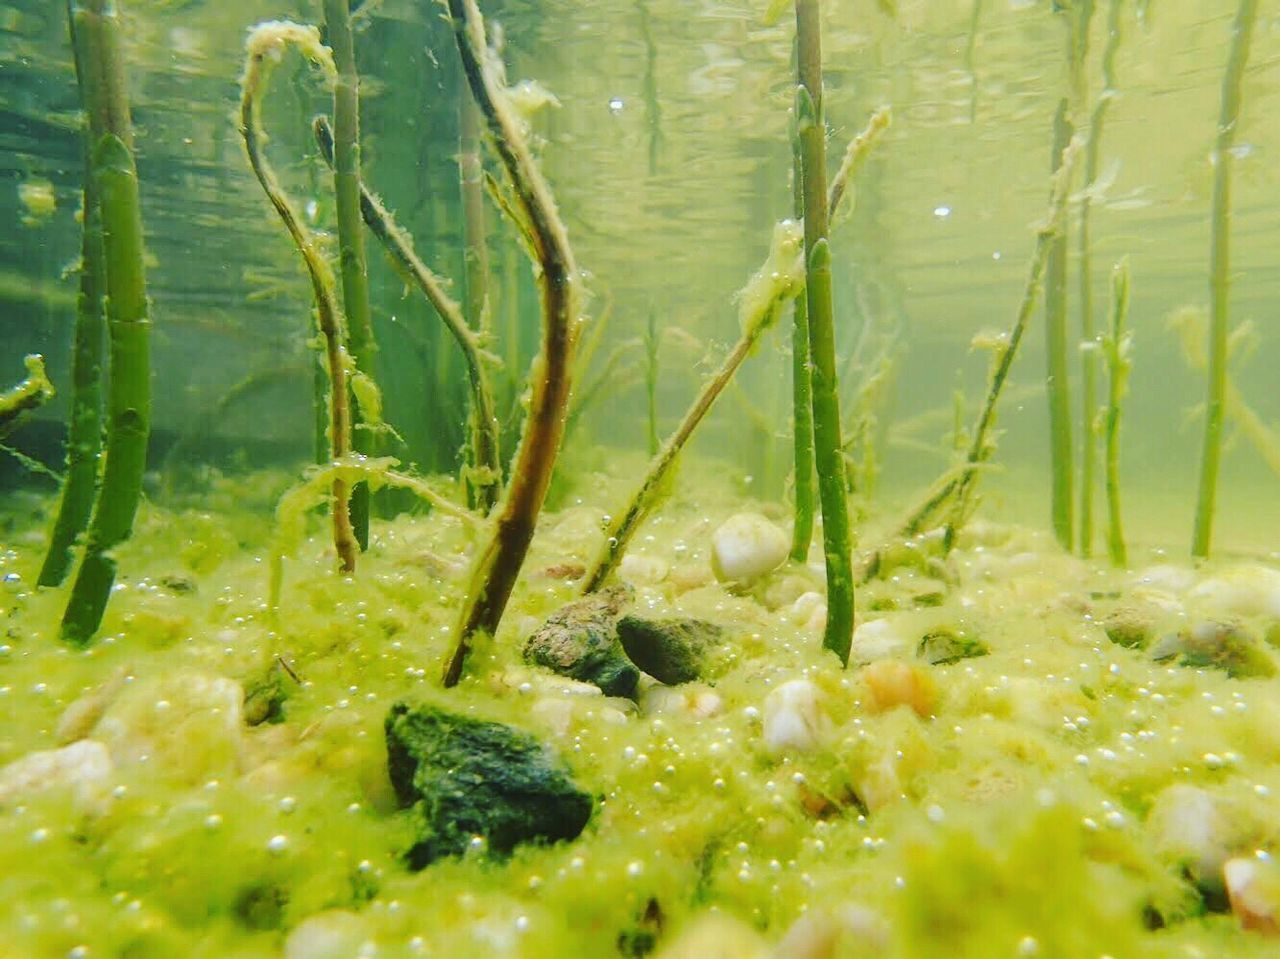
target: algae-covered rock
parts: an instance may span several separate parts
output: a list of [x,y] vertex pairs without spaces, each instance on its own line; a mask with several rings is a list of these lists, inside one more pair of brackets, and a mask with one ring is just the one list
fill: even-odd
[[245,724],[249,726],[257,726],[264,723],[276,724],[284,721],[284,704],[290,691],[285,681],[283,670],[274,665],[263,675],[245,685],[242,712]]
[[553,753],[529,734],[505,725],[452,714],[426,704],[413,705],[402,702],[392,706],[385,723],[390,778],[402,805],[413,807],[418,837],[405,855],[410,868],[421,869],[441,857],[465,853],[474,837],[483,837],[491,853],[507,856],[521,842],[571,840],[581,833],[592,812],[592,799],[577,787]]
[[946,627],[941,627],[924,634],[917,647],[917,655],[930,665],[944,665],[956,663],[964,659],[980,657],[989,654],[989,648],[979,639]]
[[548,668],[561,675],[598,686],[606,695],[629,697],[634,693],[640,672],[626,656],[618,639],[617,628],[618,618],[634,596],[629,586],[620,585],[605,589],[564,606],[551,616],[527,640],[523,654],[526,662]]
[[635,665],[662,683],[676,685],[701,678],[708,655],[722,637],[722,630],[716,624],[692,618],[677,618],[654,620],[628,615],[618,620],[617,633],[625,653]]
[[1276,674],[1275,663],[1252,635],[1240,627],[1230,623],[1204,622],[1175,633],[1168,634],[1149,650],[1155,661],[1176,660],[1179,665],[1195,668],[1214,668],[1223,670],[1232,678],[1270,677]]

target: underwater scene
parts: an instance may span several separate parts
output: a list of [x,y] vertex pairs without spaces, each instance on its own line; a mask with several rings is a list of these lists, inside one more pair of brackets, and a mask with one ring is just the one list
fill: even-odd
[[419,957],[1207,959],[1280,955],[1280,126],[1280,6],[1238,0],[0,0],[0,860],[0,959],[394,959]]

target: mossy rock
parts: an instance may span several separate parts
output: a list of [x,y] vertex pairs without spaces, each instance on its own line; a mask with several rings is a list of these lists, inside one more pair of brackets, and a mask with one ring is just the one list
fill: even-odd
[[639,678],[639,671],[624,652],[618,638],[617,623],[622,610],[631,602],[633,595],[629,587],[623,585],[611,587],[568,604],[555,612],[527,639],[523,652],[525,662],[547,668],[567,677],[596,685],[608,696],[630,697],[634,694]]
[[390,780],[402,805],[413,809],[417,839],[404,855],[411,869],[421,869],[442,857],[462,855],[476,836],[484,837],[490,854],[505,858],[520,843],[565,841],[579,836],[593,812],[591,796],[576,787],[567,770],[550,750],[529,734],[505,725],[452,714],[427,704],[393,704],[385,722]]
[[988,655],[990,649],[981,640],[947,627],[941,627],[930,631],[922,637],[917,647],[917,656],[930,665],[946,665],[955,663],[965,659]]
[[1183,666],[1194,668],[1212,668],[1224,670],[1231,678],[1264,678],[1276,675],[1276,664],[1254,637],[1236,623],[1204,622],[1164,637],[1151,648],[1152,659],[1159,661],[1172,660]]
[[710,652],[722,639],[722,629],[714,623],[690,618],[651,620],[629,615],[621,618],[617,626],[617,632],[625,653],[635,665],[662,683],[674,685],[701,679]]

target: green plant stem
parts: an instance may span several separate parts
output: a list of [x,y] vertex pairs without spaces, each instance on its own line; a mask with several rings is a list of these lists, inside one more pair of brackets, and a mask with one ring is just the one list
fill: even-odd
[[[652,457],[644,477],[624,510],[617,512],[607,528],[600,552],[583,579],[582,593],[587,594],[601,589],[616,569],[636,531],[667,487],[667,480],[680,452],[766,330],[774,324],[785,300],[794,298],[795,283],[785,280],[786,276],[793,275],[798,279],[799,271],[797,265],[788,270],[783,265],[789,259],[794,262],[798,245],[796,237],[788,239],[785,230],[779,226],[769,260],[755,277],[769,276],[771,285],[764,295],[750,296],[751,285],[744,293],[742,301],[750,306],[741,319],[742,332],[736,344],[717,369],[707,380],[677,427],[657,454]],[[785,278],[780,282],[771,279],[775,273]]]
[[[498,421],[479,335],[467,322],[461,306],[446,293],[442,282],[422,261],[415,251],[410,237],[398,224],[379,198],[362,184],[361,189],[361,213],[365,223],[387,252],[398,272],[421,291],[451,334],[463,353],[471,395],[473,488],[485,486],[501,490],[501,468]],[[334,145],[332,129],[325,117],[315,118],[313,131],[322,155],[327,162],[332,162]]]
[[798,133],[802,148],[802,180],[805,203],[804,231],[810,356],[812,367],[812,403],[814,423],[815,459],[822,512],[828,612],[822,645],[847,665],[853,630],[854,600],[850,526],[842,451],[838,389],[836,370],[828,221],[825,134],[822,93],[821,31],[818,0],[796,0],[797,52],[799,88],[797,100]]
[[147,298],[143,229],[120,42],[120,27],[115,5],[109,0],[84,0],[74,7],[74,37],[81,50],[77,57],[101,122],[102,136],[92,147],[92,173],[101,216],[110,368],[105,456],[102,482],[89,525],[84,556],[75,579],[61,625],[61,638],[75,645],[86,645],[98,630],[116,575],[115,549],[129,537],[140,496],[147,455],[151,405],[149,347],[150,322]]
[[1209,555],[1220,465],[1227,382],[1230,268],[1230,205],[1232,150],[1240,118],[1243,76],[1249,53],[1258,6],[1257,0],[1241,0],[1235,17],[1230,55],[1223,79],[1217,137],[1211,157],[1213,169],[1210,258],[1210,310],[1209,363],[1206,417],[1191,555],[1204,559]]
[[951,516],[947,523],[946,542],[948,550],[969,514],[976,479],[983,465],[995,451],[990,437],[998,403],[1019,348],[1031,319],[1040,290],[1052,241],[1059,233],[1065,218],[1071,177],[1079,150],[1078,140],[1072,140],[1052,178],[1051,195],[1047,215],[1037,229],[1036,240],[1017,314],[995,357],[986,397],[970,435],[968,450],[964,462],[941,481],[901,527],[899,537],[913,537],[933,527],[933,522],[945,506],[952,504]]
[[[268,86],[270,74],[284,46],[295,44],[332,79],[336,72],[328,49],[321,44],[316,29],[289,23],[260,24],[249,36],[240,110],[240,128],[251,167],[303,259],[311,282],[319,330],[324,341],[329,384],[329,442],[331,459],[344,460],[351,451],[352,430],[347,371],[351,361],[345,343],[341,313],[336,298],[332,271],[279,183],[263,152],[266,137],[260,123],[261,103]],[[345,478],[339,476],[333,480],[332,526],[334,543],[341,571],[353,572],[359,549],[349,511],[350,488]]]
[[1110,329],[1104,343],[1104,351],[1109,369],[1109,386],[1104,428],[1105,438],[1105,484],[1108,509],[1108,550],[1113,565],[1124,568],[1127,564],[1127,552],[1123,531],[1119,479],[1119,432],[1122,402],[1130,369],[1128,334],[1125,327],[1128,309],[1130,285],[1128,262],[1127,258],[1117,263],[1112,274],[1112,301]]
[[[1068,261],[1065,220],[1051,238],[1045,274],[1046,355],[1047,359],[1046,382],[1049,410],[1049,443],[1051,459],[1051,511],[1054,534],[1063,549],[1070,551],[1073,545],[1073,457],[1069,381],[1066,293]],[[1063,152],[1072,135],[1068,99],[1062,98],[1055,113],[1052,161],[1052,170],[1056,174],[1060,167]]]
[[[815,509],[812,386],[809,347],[808,301],[806,291],[802,288],[793,299],[792,348],[793,438],[793,476],[794,498],[793,531],[790,558],[797,562],[803,562],[807,559],[812,539]],[[792,140],[793,168],[793,215],[801,222],[804,217],[803,158],[797,128],[798,118],[793,118]]]
[[[360,210],[361,150],[359,139],[359,86],[348,0],[322,0],[328,41],[332,50],[336,72],[333,88],[335,150],[333,171],[342,292],[346,323],[347,344],[357,372],[375,380],[376,346],[371,319],[368,275]],[[370,508],[368,484],[360,483],[351,489],[349,507],[353,531],[362,551],[368,548]],[[356,452],[368,455],[378,452],[377,434],[367,427],[356,399],[353,395],[350,400],[353,426],[352,445]]]
[[660,445],[657,412],[657,400],[659,341],[655,311],[651,308],[648,313],[644,342],[646,362],[645,375],[648,452],[651,457],[657,454]]
[[67,439],[67,470],[54,523],[49,534],[49,546],[36,582],[43,587],[61,586],[73,563],[75,541],[85,532],[92,510],[97,484],[102,444],[102,372],[105,331],[104,306],[105,280],[102,249],[102,223],[95,180],[92,174],[91,145],[101,139],[104,116],[93,106],[84,77],[88,68],[81,60],[82,45],[76,42],[74,0],[68,0],[68,18],[82,107],[85,113],[83,148],[85,173],[82,206],[82,243],[72,361],[72,390]]
[[527,416],[510,481],[495,520],[491,537],[477,554],[459,620],[454,647],[444,668],[443,685],[454,686],[460,678],[467,654],[479,637],[494,635],[526,555],[548,487],[563,434],[571,381],[571,366],[578,329],[578,271],[551,192],[529,150],[520,125],[485,60],[487,53],[483,22],[475,0],[448,0],[449,13],[468,83],[487,122],[494,147],[507,174],[518,211],[525,218],[536,261],[543,327],[542,348],[533,369]]
[[0,393],[0,438],[6,436],[25,413],[39,408],[54,396],[54,389],[46,374],[43,357],[38,354],[29,354],[23,360],[28,374],[24,379],[14,386]]

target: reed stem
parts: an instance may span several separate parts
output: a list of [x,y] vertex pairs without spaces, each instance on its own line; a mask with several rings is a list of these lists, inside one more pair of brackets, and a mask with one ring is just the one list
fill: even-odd
[[130,537],[146,464],[151,406],[149,347],[150,324],[142,221],[116,4],[110,0],[81,0],[73,7],[73,35],[81,50],[76,59],[85,68],[82,76],[101,123],[101,136],[92,146],[92,172],[101,219],[110,369],[104,466],[101,484],[89,524],[84,557],[75,578],[61,624],[62,639],[75,645],[86,645],[98,630],[116,575],[115,549]]
[[825,133],[823,106],[820,10],[818,0],[796,0],[798,80],[797,119],[802,157],[802,181],[805,204],[804,230],[807,271],[806,289],[809,329],[809,349],[812,367],[812,403],[814,423],[815,460],[822,513],[828,613],[822,644],[847,665],[853,630],[854,598],[850,527],[842,451],[838,389],[836,372],[828,220]]
[[87,66],[82,59],[82,45],[76,41],[74,2],[67,0],[68,18],[82,108],[85,114],[83,138],[84,180],[82,195],[82,243],[72,361],[72,390],[67,439],[67,470],[54,523],[49,534],[49,545],[38,576],[38,586],[51,587],[62,585],[73,563],[75,542],[84,532],[91,516],[98,478],[102,445],[102,372],[105,332],[104,305],[105,281],[102,247],[102,221],[92,163],[91,147],[103,137],[105,117],[88,91]]
[[499,508],[489,542],[478,551],[459,620],[454,647],[445,665],[443,681],[447,688],[459,681],[467,654],[480,636],[493,636],[500,621],[526,555],[548,487],[563,434],[571,381],[571,366],[578,330],[578,271],[551,192],[526,143],[525,136],[502,87],[488,65],[484,23],[475,0],[448,0],[449,13],[470,89],[487,122],[494,147],[509,178],[516,207],[528,228],[528,237],[536,262],[543,328],[542,349],[533,367],[527,417],[506,494]]
[[1105,415],[1105,484],[1108,509],[1108,548],[1112,564],[1122,568],[1127,566],[1127,551],[1123,531],[1119,481],[1119,431],[1121,416],[1121,402],[1127,388],[1127,381],[1131,367],[1130,352],[1131,337],[1125,328],[1129,302],[1130,282],[1128,261],[1126,257],[1116,264],[1112,272],[1112,302],[1109,332],[1102,343],[1109,373],[1108,398]]
[[657,501],[680,452],[766,330],[775,322],[785,300],[792,298],[803,279],[799,257],[801,239],[796,223],[785,221],[776,227],[769,258],[742,294],[741,336],[713,375],[706,381],[677,428],[651,461],[643,479],[624,510],[616,514],[606,530],[601,551],[583,580],[582,593],[587,594],[602,588],[621,560],[634,534]]
[[[793,468],[794,506],[793,531],[790,558],[798,563],[807,559],[812,539],[815,509],[812,385],[809,346],[808,304],[806,292],[802,287],[793,298],[792,350],[793,438]],[[793,214],[801,223],[805,215],[802,150],[798,133],[798,117],[793,115],[791,139],[793,159]]]
[[[294,45],[331,80],[337,77],[331,51],[321,43],[317,29],[286,22],[262,23],[249,34],[240,108],[240,128],[251,168],[302,257],[311,282],[319,330],[324,341],[329,385],[329,447],[332,460],[344,460],[352,450],[352,427],[347,369],[353,364],[345,344],[342,315],[336,299],[333,272],[280,185],[264,154],[266,135],[261,125],[261,102],[266,93],[272,71],[286,46]],[[350,486],[341,475],[333,480],[331,513],[334,543],[341,571],[353,572],[359,548],[349,513]]]
[[[1046,382],[1049,410],[1049,442],[1051,461],[1051,511],[1053,531],[1060,546],[1069,552],[1073,546],[1073,455],[1069,381],[1066,297],[1067,273],[1067,227],[1065,219],[1050,240],[1044,280],[1045,293],[1046,347],[1047,364]],[[1064,97],[1059,102],[1054,121],[1052,169],[1055,176],[1060,169],[1063,153],[1072,136],[1068,99]]]
[[[501,488],[501,463],[499,449],[499,426],[479,334],[467,323],[461,306],[446,293],[443,282],[426,266],[414,250],[411,238],[399,225],[378,197],[362,184],[360,200],[362,219],[387,252],[399,273],[421,291],[454,338],[463,354],[471,393],[472,447],[472,480],[469,488]],[[328,164],[333,162],[333,131],[326,117],[315,118],[313,131],[322,155]]]
[[1198,559],[1209,556],[1219,472],[1227,386],[1230,267],[1230,207],[1232,152],[1242,104],[1242,83],[1257,14],[1258,0],[1240,0],[1234,23],[1230,55],[1222,83],[1220,113],[1216,142],[1211,157],[1213,172],[1210,255],[1210,308],[1209,363],[1205,428],[1191,554]]
[[[326,32],[336,71],[333,86],[335,153],[333,173],[342,294],[346,323],[347,345],[357,372],[375,380],[376,343],[372,328],[367,267],[360,210],[361,150],[359,139],[359,77],[356,63],[348,0],[322,0]],[[370,512],[368,484],[360,483],[351,489],[349,507],[353,531],[362,552],[368,548]],[[352,446],[357,453],[368,455],[377,453],[378,437],[362,414],[357,396],[349,397],[353,427]]]

